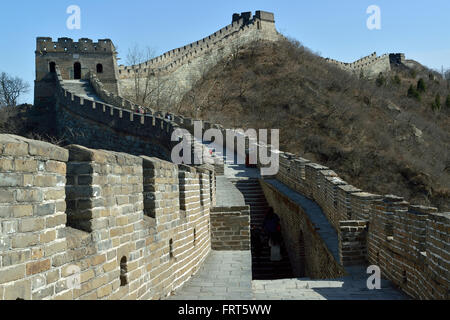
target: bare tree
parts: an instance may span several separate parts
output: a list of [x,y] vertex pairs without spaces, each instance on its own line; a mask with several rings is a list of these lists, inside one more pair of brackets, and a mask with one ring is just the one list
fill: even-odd
[[145,49],[141,49],[137,44],[133,48],[129,49],[127,56],[127,64],[134,67],[133,71],[134,83],[134,98],[136,103],[140,104],[145,105],[146,101],[152,92],[152,88],[150,84],[152,78],[155,74],[155,70],[146,65],[148,61],[155,57],[154,50],[148,47]]
[[21,79],[17,77],[13,77],[9,75],[4,72],[0,73],[0,107],[5,106],[16,106],[18,100],[21,95],[28,92],[30,88],[30,85]]

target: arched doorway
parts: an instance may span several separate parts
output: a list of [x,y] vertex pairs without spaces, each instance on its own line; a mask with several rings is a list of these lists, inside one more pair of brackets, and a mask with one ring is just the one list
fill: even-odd
[[81,64],[78,62],[77,61],[74,65],[74,79],[78,80],[81,79]]
[[50,62],[49,65],[49,69],[50,73],[56,73],[56,63],[54,62]]
[[103,65],[101,64],[97,64],[96,70],[97,68],[97,73],[103,73]]

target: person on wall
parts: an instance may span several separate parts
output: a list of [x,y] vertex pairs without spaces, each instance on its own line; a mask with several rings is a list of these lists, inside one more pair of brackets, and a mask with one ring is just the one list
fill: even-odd
[[280,220],[277,214],[275,214],[273,209],[271,206],[266,213],[263,224],[263,228],[266,233],[269,237],[269,245],[271,249],[271,254],[270,261],[282,261],[281,252],[281,231]]

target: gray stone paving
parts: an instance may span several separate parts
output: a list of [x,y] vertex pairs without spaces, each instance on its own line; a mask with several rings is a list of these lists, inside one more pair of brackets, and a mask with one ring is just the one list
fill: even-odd
[[236,187],[226,176],[217,176],[216,179],[216,206],[219,207],[243,206],[245,206],[245,202],[244,197],[240,191]]
[[96,102],[103,102],[103,100],[98,97],[95,92],[95,91],[90,84],[89,81],[79,80],[64,80],[62,84],[65,89],[79,96],[93,100]]
[[354,268],[351,275],[341,279],[323,280],[313,280],[306,278],[298,279],[264,280],[252,281],[251,270],[251,251],[212,251],[199,271],[187,283],[168,299],[173,300],[393,300],[408,299],[405,295],[393,288],[389,281],[382,280],[380,290],[369,290],[366,285],[367,277],[363,268]]
[[253,300],[253,295],[252,290],[251,255],[250,251],[212,251],[199,271],[173,296],[168,299],[175,300]]

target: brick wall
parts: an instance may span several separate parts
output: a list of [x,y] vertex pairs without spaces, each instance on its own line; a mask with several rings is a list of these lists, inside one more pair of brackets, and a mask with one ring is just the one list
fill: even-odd
[[344,266],[360,265],[364,265],[366,261],[367,251],[367,229],[367,221],[340,221],[339,244],[340,263]]
[[34,141],[10,135],[0,135],[0,299],[10,300],[21,299],[40,299],[50,295],[57,298],[70,296],[69,291],[58,286],[65,278],[65,274],[60,262],[64,258],[67,248],[65,233],[66,216],[65,211],[66,204],[64,200],[65,193],[66,165],[68,158],[68,151],[58,147],[42,142]]
[[[138,157],[127,154],[91,149],[73,145],[64,149],[45,143],[29,140],[16,136],[0,135],[0,276],[0,299],[132,299],[161,299],[180,287],[200,266],[210,251],[210,214],[211,196],[210,181],[214,175],[206,168],[197,169],[176,165],[154,158]],[[71,287],[73,275],[79,276],[80,286]]]
[[245,250],[250,250],[250,210],[249,206],[243,206],[241,207],[216,207],[211,210],[211,245],[213,250],[236,250],[240,251]]
[[[280,152],[280,169],[275,178],[301,194],[305,195],[319,204],[327,218],[339,234],[340,263],[345,265],[360,264],[375,264],[381,268],[383,277],[387,278],[413,298],[424,299],[448,299],[450,285],[449,278],[449,229],[450,213],[440,213],[434,208],[411,205],[402,198],[391,195],[377,195],[364,192],[340,179],[335,172],[289,153]],[[297,241],[299,228],[287,223],[287,229],[296,229],[290,232],[296,235],[285,243]],[[292,224],[302,225],[302,221],[291,221]],[[293,257],[291,261],[299,261],[300,257]],[[286,199],[277,199],[273,203],[282,202]],[[310,263],[310,258],[306,256],[306,262]],[[298,252],[296,247],[292,247],[294,252]]]

